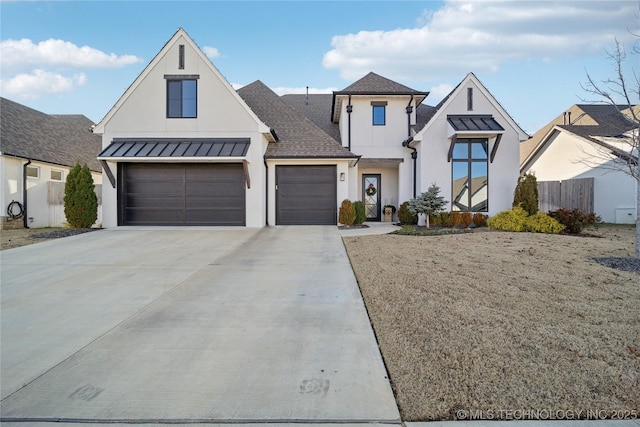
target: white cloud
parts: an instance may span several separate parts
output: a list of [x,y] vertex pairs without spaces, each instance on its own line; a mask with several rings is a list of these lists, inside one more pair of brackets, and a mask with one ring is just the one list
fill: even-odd
[[202,49],[206,56],[212,59],[220,57],[221,55],[218,49],[214,47],[205,46]]
[[51,39],[35,43],[29,39],[14,40],[8,39],[0,42],[0,53],[2,57],[3,74],[7,72],[19,72],[36,68],[54,68],[61,69],[84,68],[117,68],[141,62],[142,58],[132,55],[117,55],[113,53],[108,54],[94,48],[87,46],[78,47],[73,43],[57,39]]
[[438,85],[431,88],[429,96],[430,102],[434,102],[438,101],[442,99],[446,96],[452,91],[454,87],[449,84],[444,83]]
[[70,91],[76,86],[85,84],[87,80],[86,74],[82,73],[67,77],[57,73],[36,69],[31,74],[23,73],[19,74],[12,78],[0,81],[0,86],[3,96],[8,96],[26,99],[36,98],[43,95],[57,94]]
[[[142,59],[133,55],[117,55],[113,53],[108,54],[88,46],[79,47],[72,43],[57,39],[51,39],[35,43],[27,38],[19,40],[11,39],[0,41],[0,53],[2,60],[2,78],[0,86],[4,95],[25,98],[33,98],[44,95],[55,94],[71,91],[78,86],[86,84],[88,80],[87,76],[83,71],[87,69],[107,69],[118,68],[141,62]],[[74,74],[70,74],[68,70],[79,70]]]
[[333,47],[323,58],[323,67],[339,69],[342,77],[349,80],[360,78],[369,71],[391,76],[400,81],[429,81],[453,74],[461,77],[470,71],[496,71],[505,64],[531,60],[550,61],[560,57],[589,54],[601,54],[604,47],[610,45],[615,37],[623,41],[630,36],[627,30],[636,28],[637,3],[624,1],[593,2],[561,1],[527,2],[490,0],[479,2],[448,0],[440,10],[426,11],[416,19],[417,27],[383,31],[361,31],[357,33],[334,36],[331,43]]

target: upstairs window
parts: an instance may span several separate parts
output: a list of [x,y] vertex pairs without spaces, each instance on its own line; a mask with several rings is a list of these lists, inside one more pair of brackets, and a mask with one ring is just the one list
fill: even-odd
[[197,79],[171,79],[167,81],[167,118],[197,118]]
[[386,124],[386,102],[372,102],[372,115],[373,119],[372,124],[375,126],[382,126]]

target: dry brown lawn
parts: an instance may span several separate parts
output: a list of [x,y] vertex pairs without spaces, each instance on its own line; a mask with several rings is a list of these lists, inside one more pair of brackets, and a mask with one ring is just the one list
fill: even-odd
[[601,238],[478,230],[473,233],[436,236],[410,236],[388,235],[349,237],[344,240],[387,366],[403,421],[454,419],[457,409],[508,420],[514,411],[572,411],[586,417],[586,411],[627,411],[640,410],[640,274],[608,268],[593,261],[593,257],[630,257],[633,253],[634,228],[630,226],[602,226],[596,230],[587,230]]
[[3,250],[18,247],[45,241],[51,239],[43,238],[32,238],[32,234],[40,234],[56,230],[60,230],[60,228],[33,228],[27,229],[21,228],[23,229],[6,229],[0,230],[0,234],[1,250]]

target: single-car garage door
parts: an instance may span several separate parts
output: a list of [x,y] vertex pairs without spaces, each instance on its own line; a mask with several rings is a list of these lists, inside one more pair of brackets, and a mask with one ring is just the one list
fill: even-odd
[[304,166],[287,166],[276,166],[276,223],[280,225],[337,225],[336,165]]
[[118,222],[122,225],[245,225],[245,178],[242,164],[189,164],[119,163],[119,173]]

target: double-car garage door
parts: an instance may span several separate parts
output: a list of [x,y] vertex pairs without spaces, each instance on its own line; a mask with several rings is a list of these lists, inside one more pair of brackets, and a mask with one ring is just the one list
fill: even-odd
[[118,221],[120,225],[245,225],[245,180],[243,164],[190,164],[119,163]]

